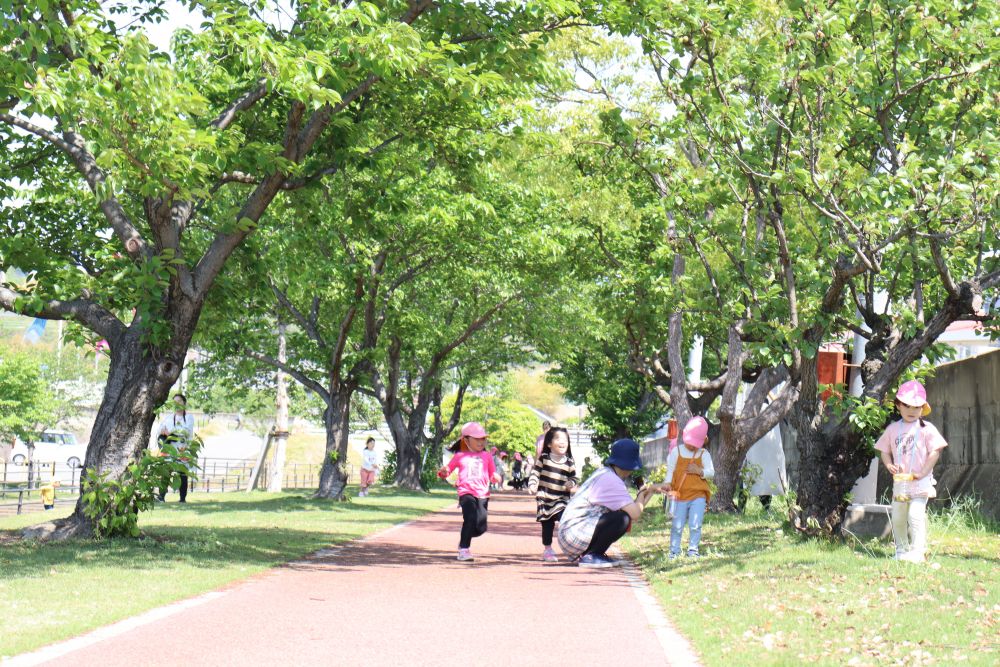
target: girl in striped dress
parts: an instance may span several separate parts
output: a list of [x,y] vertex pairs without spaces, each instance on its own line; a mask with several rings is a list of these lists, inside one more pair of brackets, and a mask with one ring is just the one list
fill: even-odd
[[537,507],[536,520],[541,523],[543,548],[542,560],[555,563],[558,559],[552,548],[552,540],[556,523],[561,517],[570,496],[578,483],[574,460],[572,456],[568,431],[561,427],[553,427],[546,432],[541,453],[532,470],[528,483],[529,491],[536,496]]

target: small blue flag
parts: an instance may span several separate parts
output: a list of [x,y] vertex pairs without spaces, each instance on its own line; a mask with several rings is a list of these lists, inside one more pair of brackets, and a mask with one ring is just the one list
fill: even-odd
[[37,317],[23,335],[23,340],[28,343],[33,344],[38,343],[44,333],[47,322],[48,321]]

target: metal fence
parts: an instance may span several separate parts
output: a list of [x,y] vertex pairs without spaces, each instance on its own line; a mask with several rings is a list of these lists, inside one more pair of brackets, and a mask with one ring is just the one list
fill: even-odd
[[58,482],[60,491],[56,494],[64,498],[77,498],[82,466],[70,466],[53,462],[38,462],[30,461],[24,464],[0,462],[0,514],[20,514],[24,511],[32,509],[41,509],[40,487],[53,482]]
[[[191,491],[215,492],[246,491],[251,481],[255,461],[251,459],[206,458],[199,461],[198,483],[191,487]],[[312,464],[289,462],[285,464],[282,485],[283,489],[309,489],[318,487],[321,468],[321,464]],[[256,488],[261,489],[266,488],[267,484],[266,480],[270,479],[272,465],[264,463],[257,478]],[[347,465],[348,483],[357,483],[361,474],[351,465]]]
[[[15,514],[42,509],[39,488],[52,481],[60,482],[55,494],[61,504],[78,498],[82,467],[53,463],[43,463],[30,461],[26,464],[0,463],[0,515]],[[223,492],[246,491],[251,480],[255,461],[251,459],[200,458],[196,482],[190,486],[189,492]],[[321,465],[290,462],[284,466],[283,489],[313,489],[318,487]],[[256,487],[260,489],[266,488],[270,473],[270,466],[265,463],[261,469]],[[361,473],[352,465],[347,465],[348,483],[359,483]]]

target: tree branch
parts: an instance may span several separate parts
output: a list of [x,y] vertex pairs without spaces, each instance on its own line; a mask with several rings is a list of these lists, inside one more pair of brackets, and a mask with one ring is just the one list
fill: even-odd
[[239,112],[249,109],[268,94],[267,81],[263,78],[258,81],[257,87],[249,91],[237,99],[224,109],[209,126],[221,131],[227,129],[234,120]]
[[7,287],[0,286],[0,307],[8,311],[49,320],[71,320],[79,323],[108,341],[113,346],[126,329],[125,324],[107,309],[85,297],[67,301],[51,300],[43,303],[39,310],[27,314],[15,306],[17,301],[27,297]]
[[327,403],[329,403],[330,397],[330,393],[319,383],[307,376],[298,369],[276,359],[268,355],[249,350],[242,349],[242,354],[250,358],[269,365],[286,373],[292,377],[306,388],[314,392]]
[[[0,113],[0,121],[31,133],[61,149],[68,155],[93,192],[100,199],[106,186],[106,176],[98,166],[92,154],[86,149],[84,140],[78,133],[70,131],[64,132],[62,137],[25,119],[5,113]],[[122,243],[127,254],[132,258],[138,260],[146,254],[146,245],[138,231],[132,224],[120,203],[112,194],[99,201],[99,206]]]

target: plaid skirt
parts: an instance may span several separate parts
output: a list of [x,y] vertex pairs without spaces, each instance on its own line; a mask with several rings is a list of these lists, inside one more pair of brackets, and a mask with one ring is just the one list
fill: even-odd
[[571,509],[576,510],[577,508],[567,507],[562,516],[558,533],[558,542],[563,552],[572,560],[579,558],[590,545],[597,525],[601,517],[611,510],[607,507],[584,502],[578,510],[571,513]]

